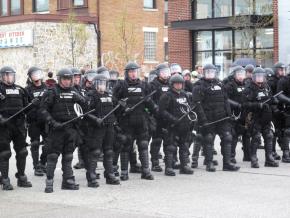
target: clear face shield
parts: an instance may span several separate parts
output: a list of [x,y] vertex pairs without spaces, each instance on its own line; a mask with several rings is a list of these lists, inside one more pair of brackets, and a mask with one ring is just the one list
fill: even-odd
[[181,74],[182,71],[181,66],[178,65],[174,65],[170,67],[171,75],[177,74]]
[[217,70],[215,69],[206,69],[208,70],[204,70],[204,78],[210,80],[215,79],[217,76]]
[[118,74],[116,73],[110,73],[109,76],[110,76],[110,80],[117,80],[118,78]]
[[173,88],[177,91],[179,92],[180,91],[183,89],[184,83],[177,82],[179,83],[173,83]]
[[74,85],[80,85],[81,83],[81,75],[79,74],[75,74],[73,77],[74,81]]
[[257,84],[262,84],[266,82],[266,74],[264,73],[257,73],[253,74],[253,81]]
[[169,68],[164,68],[160,70],[160,78],[164,80],[168,80],[171,74],[171,72]]
[[2,73],[1,78],[1,79],[3,82],[4,83],[8,85],[13,85],[15,82],[15,73],[13,72],[4,72],[6,73]]
[[104,71],[100,73],[100,75],[104,75],[107,79],[108,81],[110,79],[110,75],[109,71]]
[[238,70],[240,71],[236,71],[235,74],[235,79],[240,82],[242,83],[246,77],[246,73],[245,70]]
[[281,67],[280,69],[279,67],[277,73],[279,77],[282,77],[286,75],[286,67]]
[[44,76],[43,71],[42,70],[39,70],[32,72],[30,76],[32,82],[37,82],[41,80],[43,80]]
[[140,69],[132,69],[128,71],[128,76],[130,80],[135,80],[139,78],[140,74]]
[[107,90],[107,81],[105,80],[97,80],[99,79],[95,80],[94,84],[95,88],[98,92],[103,93]]
[[58,79],[59,81],[60,86],[63,88],[68,88],[73,87],[74,83],[73,82],[73,76],[63,76]]
[[152,82],[157,76],[155,73],[153,74],[149,74],[148,79],[148,83]]

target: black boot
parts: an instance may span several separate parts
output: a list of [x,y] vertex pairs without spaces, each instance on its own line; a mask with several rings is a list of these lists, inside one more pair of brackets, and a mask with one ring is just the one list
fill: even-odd
[[111,150],[104,150],[104,166],[105,170],[104,174],[106,179],[106,184],[117,185],[121,184],[120,183],[119,179],[116,178],[114,174],[113,165],[113,151]]
[[73,176],[69,178],[63,178],[61,189],[68,190],[79,190],[79,184],[76,184],[75,181],[75,177]]
[[129,152],[121,152],[120,156],[121,158],[121,174],[120,179],[123,181],[125,181],[129,179],[128,172],[128,168],[129,156]]
[[2,178],[2,182],[1,180],[2,184],[2,189],[6,191],[11,190],[13,190],[14,189],[10,182],[9,176],[8,178]]
[[157,172],[162,172],[162,169],[159,164],[159,153],[162,141],[162,139],[158,138],[154,139],[152,139],[151,146],[151,151],[150,149],[151,157],[152,166],[151,170]]
[[165,153],[165,175],[168,176],[176,176],[175,170],[174,172],[172,165],[173,165],[173,153],[171,151],[170,152],[168,148],[166,148]]
[[283,151],[282,162],[286,163],[290,163],[290,159],[289,150],[285,150]]
[[189,150],[187,146],[188,145],[182,145],[184,146],[179,149],[179,155],[181,164],[180,167],[180,174],[185,174],[190,175],[194,173],[195,172],[191,169],[192,168],[188,166],[188,162]]
[[78,158],[79,162],[74,165],[74,169],[82,169],[86,166],[84,166],[84,161],[79,147],[78,150]]
[[272,147],[273,149],[272,145],[272,141],[267,139],[266,138],[264,143],[265,151],[265,167],[278,167],[279,165],[279,163],[275,161],[274,157],[273,156]]
[[19,187],[28,188],[32,187],[32,185],[30,181],[29,182],[26,175],[19,175],[17,172],[15,175],[17,179],[17,186]]
[[[152,180],[154,180],[154,176],[151,173],[149,167],[149,156],[147,148],[146,150],[141,150],[140,153],[140,160],[142,167],[141,179]],[[140,143],[146,143],[141,141]],[[141,147],[145,147],[143,146],[141,145]]]
[[113,168],[114,174],[117,178],[118,177],[120,176],[119,171],[118,172],[119,166],[117,165],[113,165]]
[[231,162],[231,143],[223,143],[222,147],[223,161],[223,171],[237,171],[241,168],[238,166],[237,166]]
[[86,174],[87,181],[88,183],[88,187],[95,188],[99,187],[99,183],[97,181],[98,177],[99,177],[97,173],[96,172],[97,165],[99,152],[97,151],[99,150],[92,150],[88,155],[88,168]]
[[197,168],[198,166],[199,153],[200,151],[201,146],[196,140],[196,142],[193,146],[192,162],[191,167],[192,168]]
[[95,172],[86,172],[86,176],[88,184],[88,187],[92,188],[96,188],[99,187],[99,183],[97,181],[97,176]]
[[215,172],[216,171],[216,167],[215,169],[214,165],[212,161],[209,161],[206,166],[206,171],[211,172]]
[[[209,162],[213,163],[214,166],[218,166],[218,161],[217,160],[213,160]],[[205,158],[203,164],[205,167],[207,164],[207,162]]]
[[33,141],[31,144],[31,154],[33,162],[34,170],[34,175],[37,176],[43,176],[44,174],[44,173],[41,167],[40,168],[39,157],[39,142],[37,141]]
[[132,149],[129,154],[130,166],[130,173],[141,173],[142,169],[141,171],[141,163],[140,165],[137,161],[137,153]]
[[46,179],[46,182],[45,193],[52,193],[53,191],[53,179]]
[[37,176],[44,176],[44,173],[43,168],[39,163],[34,169],[34,175]]

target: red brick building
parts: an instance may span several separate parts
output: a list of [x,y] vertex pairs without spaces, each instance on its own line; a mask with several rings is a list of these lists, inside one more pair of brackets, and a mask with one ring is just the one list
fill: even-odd
[[168,14],[170,23],[168,31],[169,51],[169,62],[176,62],[181,64],[183,68],[187,68],[191,69],[196,65],[203,65],[207,63],[213,63],[220,69],[223,76],[227,74],[231,63],[239,58],[247,57],[251,57],[256,59],[258,65],[269,67],[279,59],[278,54],[279,49],[278,32],[278,0],[257,0],[249,1],[227,0],[195,0],[191,1],[185,0],[171,0],[169,3],[169,10]]

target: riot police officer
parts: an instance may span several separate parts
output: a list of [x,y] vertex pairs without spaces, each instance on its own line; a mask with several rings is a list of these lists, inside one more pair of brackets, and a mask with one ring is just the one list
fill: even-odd
[[1,80],[0,83],[0,149],[0,169],[2,176],[2,186],[3,190],[12,190],[13,188],[10,182],[9,175],[9,160],[11,156],[10,142],[13,142],[14,149],[16,153],[16,163],[17,171],[16,175],[17,181],[17,185],[20,187],[32,187],[32,184],[27,180],[27,176],[25,175],[26,159],[28,152],[26,148],[26,129],[24,125],[25,121],[25,117],[23,113],[9,120],[8,119],[22,109],[28,105],[28,97],[26,91],[21,87],[15,84],[15,77],[16,71],[12,68],[7,66],[0,69]]
[[31,145],[31,153],[33,162],[34,172],[35,176],[43,176],[45,171],[46,160],[47,152],[47,147],[46,142],[42,148],[42,153],[40,157],[40,162],[39,159],[39,147],[41,143],[40,140],[40,136],[42,137],[42,141],[45,142],[46,140],[47,134],[44,120],[41,117],[39,111],[39,104],[44,94],[47,90],[47,87],[43,81],[44,76],[42,70],[37,67],[31,67],[28,71],[29,85],[25,88],[28,94],[29,103],[30,101],[31,103],[34,99],[38,99],[38,104],[34,104],[34,107],[30,109],[28,113],[27,112],[28,133],[31,142],[30,147]]
[[252,82],[245,88],[245,102],[243,105],[252,115],[252,119],[250,124],[251,140],[250,152],[251,154],[251,168],[259,168],[258,160],[257,155],[257,150],[259,143],[260,134],[262,134],[264,140],[265,150],[265,167],[277,167],[280,165],[274,159],[272,154],[273,144],[273,133],[271,128],[272,114],[271,102],[263,103],[272,97],[271,91],[267,83],[265,70],[257,66],[253,72]]
[[245,86],[244,82],[246,75],[244,68],[240,66],[237,66],[232,69],[232,76],[233,78],[224,85],[225,90],[229,99],[229,102],[231,106],[232,111],[237,120],[232,122],[233,127],[232,132],[233,137],[231,153],[231,161],[236,164],[236,158],[235,160],[236,152],[236,148],[238,141],[239,136],[242,136],[243,151],[244,155],[243,160],[250,160],[249,145],[250,147],[250,136],[246,134],[245,123],[246,113],[242,110],[242,106],[244,98],[243,93]]
[[180,174],[193,174],[193,170],[188,166],[189,160],[189,148],[187,142],[186,144],[190,131],[190,121],[187,116],[183,119],[179,120],[187,111],[192,109],[187,95],[183,90],[184,80],[182,76],[178,74],[176,74],[170,77],[169,83],[170,87],[169,91],[163,94],[160,99],[159,104],[159,114],[163,119],[167,121],[167,128],[168,132],[167,136],[164,141],[165,159],[165,175],[170,176],[174,176],[176,175],[173,169],[174,155],[177,150],[177,145],[179,148],[180,170]]
[[115,177],[113,169],[113,145],[115,137],[114,124],[116,119],[113,113],[108,116],[107,118],[103,119],[106,115],[110,113],[114,108],[114,103],[111,95],[107,91],[107,77],[103,74],[98,74],[93,81],[94,91],[90,91],[87,95],[88,103],[88,110],[96,109],[94,112],[88,115],[88,122],[92,122],[91,126],[94,128],[89,128],[86,137],[86,144],[88,151],[89,166],[87,170],[87,178],[89,187],[97,187],[98,185],[96,178],[97,178],[95,170],[96,170],[98,157],[102,149],[104,154],[103,163],[105,170],[104,174],[106,179],[106,183],[114,185],[120,184],[119,180]]
[[113,95],[118,101],[125,98],[128,98],[127,103],[127,109],[119,115],[119,124],[127,138],[127,140],[123,147],[121,154],[121,180],[129,180],[128,172],[128,168],[129,152],[132,147],[135,140],[137,144],[139,153],[139,157],[142,167],[141,179],[153,180],[154,178],[150,171],[149,167],[148,146],[148,142],[149,138],[148,133],[148,127],[146,121],[145,107],[149,108],[150,112],[154,110],[154,105],[150,98],[142,99],[151,93],[147,83],[144,82],[139,79],[140,66],[133,62],[129,62],[125,68],[125,80],[119,82],[113,91]]
[[79,185],[75,183],[72,167],[73,153],[75,149],[76,140],[78,135],[77,128],[78,128],[77,123],[70,123],[64,126],[64,123],[76,117],[76,112],[74,108],[79,108],[79,106],[85,107],[85,100],[73,87],[73,74],[71,70],[64,68],[57,73],[58,83],[54,88],[45,93],[41,103],[42,115],[49,125],[50,129],[47,140],[48,145],[47,168],[47,175],[45,192],[49,193],[53,192],[53,185],[54,173],[59,155],[62,154],[62,166],[63,174],[62,189],[77,190],[79,189]]
[[228,120],[226,120],[209,125],[205,125],[210,122],[215,122],[221,119],[230,118],[231,114],[230,106],[228,102],[228,99],[221,82],[217,78],[217,70],[215,66],[211,64],[208,64],[204,66],[203,74],[204,72],[204,77],[199,80],[195,85],[193,91],[193,101],[197,106],[196,110],[198,114],[198,119],[199,125],[201,129],[201,133],[204,139],[205,151],[206,170],[210,172],[214,172],[216,170],[214,166],[213,159],[213,154],[214,138],[217,133],[221,139],[221,147],[223,158],[223,171],[236,171],[240,168],[232,163],[231,162],[231,145],[232,141],[231,126]]
[[[169,85],[168,81],[170,76],[170,70],[168,66],[168,65],[163,63],[156,66],[155,72],[157,76],[150,84],[151,90],[151,91],[155,91],[156,89],[156,93],[152,96],[152,99],[156,105],[158,105],[160,100],[160,97],[169,90]],[[159,153],[164,135],[163,130],[166,126],[165,127],[164,122],[161,117],[157,115],[155,118],[156,120],[156,129],[152,134],[152,138],[150,150],[151,156],[152,167],[152,171],[160,172],[163,170],[162,169],[159,164]]]

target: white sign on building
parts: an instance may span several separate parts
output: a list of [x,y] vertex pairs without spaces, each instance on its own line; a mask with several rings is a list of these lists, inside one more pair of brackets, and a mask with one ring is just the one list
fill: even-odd
[[279,0],[278,3],[278,12],[279,32],[279,61],[280,61],[286,64],[290,64],[290,39],[289,41],[290,35],[290,1],[288,0]]
[[21,30],[19,31],[13,31],[1,32],[0,30],[0,50],[1,48],[5,48],[20,47],[33,46],[33,31],[31,30]]

